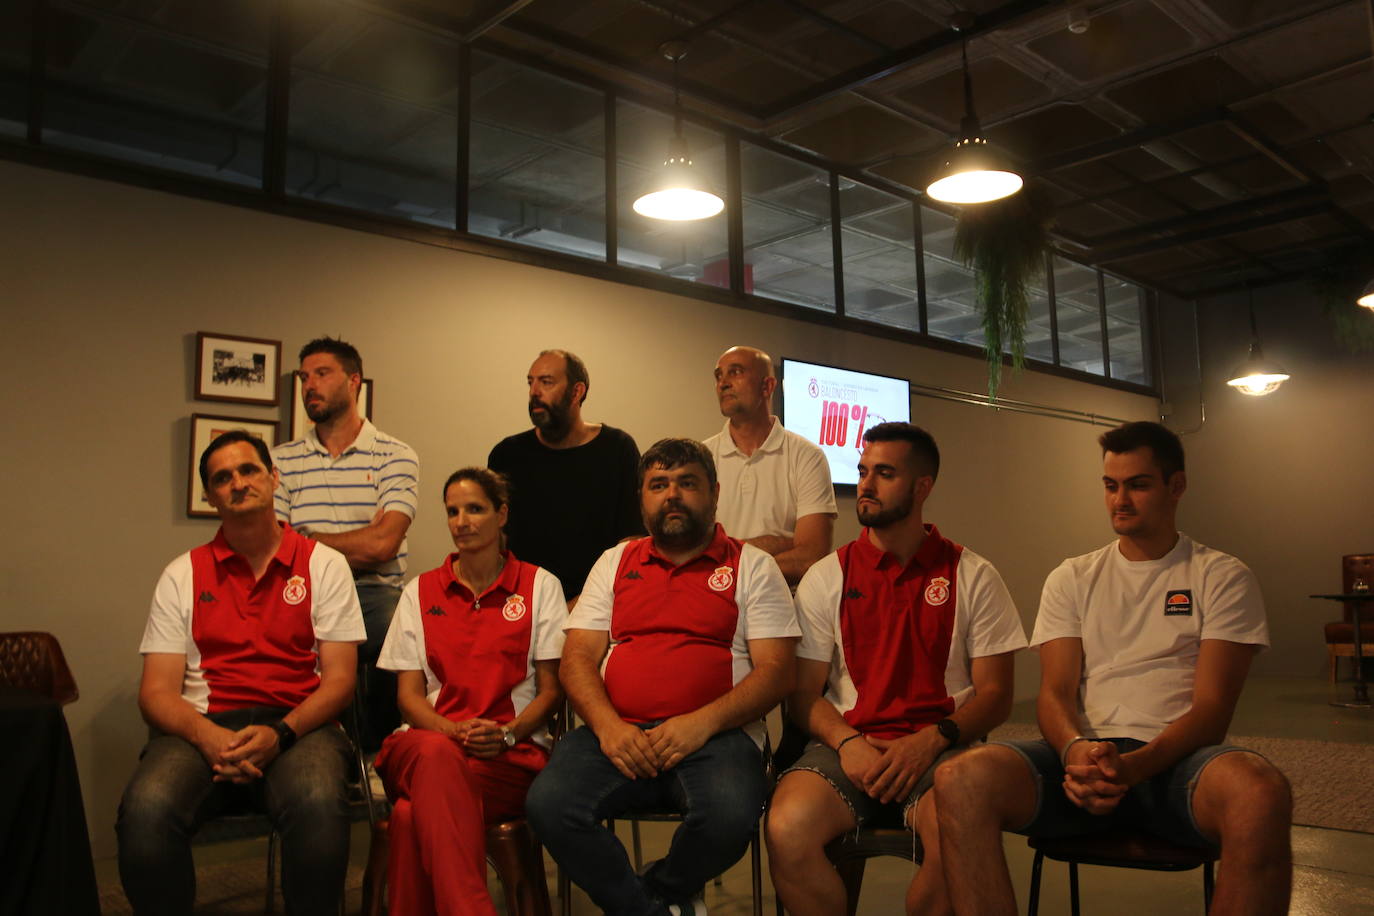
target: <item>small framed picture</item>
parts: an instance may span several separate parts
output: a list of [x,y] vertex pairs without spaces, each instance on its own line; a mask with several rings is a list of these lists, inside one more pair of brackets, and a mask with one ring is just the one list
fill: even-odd
[[200,400],[229,402],[272,406],[278,404],[279,396],[281,341],[199,332],[197,336],[196,381],[195,397]]
[[265,441],[270,448],[277,440],[278,422],[245,418],[193,414],[191,418],[190,448],[188,462],[189,470],[187,500],[187,516],[193,518],[216,518],[218,512],[205,500],[204,491],[199,474],[199,460],[202,453],[217,436],[230,430],[243,429],[252,435]]
[[[302,437],[314,424],[306,412],[302,400],[302,381],[299,374],[292,372],[290,376],[292,380],[292,405],[290,429],[290,440],[294,441]],[[373,413],[373,399],[374,385],[372,379],[362,378],[358,400],[359,411],[362,417],[370,421],[374,420]]]

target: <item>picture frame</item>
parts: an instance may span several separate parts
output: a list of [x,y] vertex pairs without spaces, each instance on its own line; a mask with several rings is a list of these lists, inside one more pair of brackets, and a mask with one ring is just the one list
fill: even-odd
[[[302,379],[298,373],[290,373],[292,381],[292,403],[289,440],[293,441],[304,436],[305,432],[313,427],[314,423],[310,419],[305,410],[302,398]],[[373,422],[374,384],[372,379],[362,378],[358,398],[360,415],[365,419]]]
[[202,331],[197,333],[195,398],[201,400],[273,406],[278,404],[280,391],[281,341],[223,334]]
[[188,465],[187,514],[188,518],[217,518],[219,513],[206,501],[199,474],[199,457],[214,438],[222,433],[236,429],[242,429],[264,440],[270,447],[276,443],[279,425],[277,421],[264,421],[251,418],[192,414],[190,427]]

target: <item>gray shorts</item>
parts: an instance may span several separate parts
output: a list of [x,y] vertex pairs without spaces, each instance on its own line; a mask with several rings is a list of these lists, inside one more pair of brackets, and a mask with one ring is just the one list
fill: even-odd
[[[1073,804],[1066,796],[1062,787],[1064,769],[1055,750],[1044,739],[1036,741],[992,742],[1015,750],[1030,767],[1036,784],[1037,798],[1035,813],[1029,823],[1010,832],[1031,836],[1053,837],[1087,834],[1125,825],[1135,826],[1169,841],[1187,845],[1216,848],[1217,844],[1202,834],[1193,815],[1192,798],[1201,771],[1216,757],[1233,752],[1255,752],[1237,746],[1215,745],[1201,748],[1151,778],[1131,787],[1114,812],[1107,815],[1094,815]],[[1125,753],[1143,746],[1145,742],[1127,738],[1105,738]]]
[[905,827],[909,810],[932,785],[936,767],[965,748],[956,748],[945,751],[923,773],[910,793],[905,799],[884,804],[878,801],[853,784],[843,769],[837,751],[813,739],[808,743],[799,759],[782,775],[799,770],[817,773],[829,782],[849,808],[859,827]]

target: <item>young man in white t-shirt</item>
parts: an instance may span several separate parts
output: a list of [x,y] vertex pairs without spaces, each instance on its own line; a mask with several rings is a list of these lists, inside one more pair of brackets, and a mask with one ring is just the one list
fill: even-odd
[[1105,501],[1117,540],[1098,551],[1064,561],[1047,579],[1031,644],[1041,652],[1042,682],[1036,710],[1044,740],[990,745],[959,756],[937,770],[935,791],[941,846],[950,896],[957,913],[1013,914],[1016,904],[1002,849],[1001,830],[1041,836],[1085,834],[1127,824],[1181,843],[1222,849],[1212,913],[1286,914],[1291,886],[1291,793],[1285,777],[1261,755],[1223,743],[1251,660],[1268,643],[1262,599],[1254,575],[1240,561],[1196,543],[1175,529],[1177,506],[1187,486],[1178,436],[1157,423],[1128,423],[1103,435]]

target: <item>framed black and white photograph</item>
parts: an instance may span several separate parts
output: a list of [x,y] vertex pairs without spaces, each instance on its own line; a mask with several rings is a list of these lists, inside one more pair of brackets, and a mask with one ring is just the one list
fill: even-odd
[[278,403],[279,398],[281,341],[252,338],[204,332],[197,332],[196,380],[195,397],[200,400],[229,402],[272,406]]
[[[292,381],[292,407],[289,439],[293,441],[302,437],[308,429],[313,428],[314,423],[306,413],[302,399],[302,380],[299,374],[294,372],[290,374]],[[373,394],[374,388],[372,379],[362,378],[358,399],[359,412],[363,418],[375,422],[373,415]]]
[[187,516],[193,518],[215,518],[218,514],[205,498],[204,487],[199,476],[199,459],[205,448],[220,434],[233,430],[241,429],[258,438],[263,439],[270,448],[277,440],[278,422],[246,418],[193,414],[191,418],[187,504]]

